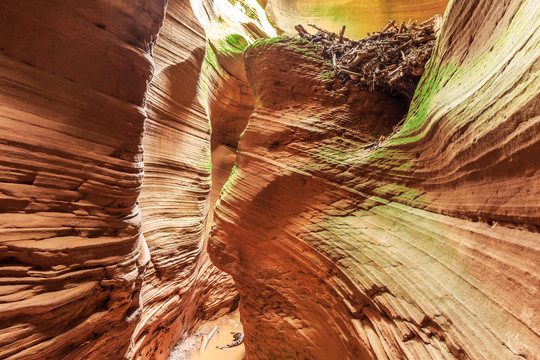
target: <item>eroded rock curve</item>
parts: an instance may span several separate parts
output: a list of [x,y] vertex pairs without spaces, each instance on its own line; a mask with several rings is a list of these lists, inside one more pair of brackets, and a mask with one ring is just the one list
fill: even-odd
[[539,28],[536,2],[516,0],[501,4],[486,0],[475,3],[453,2],[448,7],[436,50],[401,129],[374,150],[369,150],[369,140],[377,139],[384,121],[370,121],[370,113],[390,111],[385,99],[378,107],[373,95],[356,94],[351,89],[331,87],[324,75],[326,64],[306,50],[285,41],[260,43],[246,52],[247,75],[256,94],[256,108],[241,139],[236,167],[217,208],[210,253],[215,264],[233,275],[240,292],[248,358],[253,359],[342,359],[409,358],[503,359],[534,358],[540,345],[537,291],[540,287],[537,264],[540,257],[538,226],[538,168],[533,159],[538,150],[539,100],[538,62]]

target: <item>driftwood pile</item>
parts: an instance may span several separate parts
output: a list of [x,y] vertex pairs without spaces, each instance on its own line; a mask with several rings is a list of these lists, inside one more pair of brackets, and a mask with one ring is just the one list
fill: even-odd
[[322,48],[323,56],[331,62],[335,75],[343,81],[351,80],[358,85],[371,91],[387,91],[401,93],[410,99],[413,95],[419,80],[431,55],[435,42],[439,24],[439,17],[436,16],[419,24],[415,21],[407,24],[403,21],[399,26],[395,20],[391,20],[381,31],[374,32],[361,40],[354,40],[344,36],[345,25],[339,34],[328,31],[314,24],[307,24],[319,31],[315,34],[309,34],[301,24],[295,27],[300,37],[318,45]]

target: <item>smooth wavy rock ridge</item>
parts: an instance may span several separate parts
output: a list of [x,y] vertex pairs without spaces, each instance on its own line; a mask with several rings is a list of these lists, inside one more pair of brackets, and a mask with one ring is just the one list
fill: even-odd
[[206,38],[187,0],[155,1],[140,0],[127,2],[8,1],[0,3],[0,127],[1,131],[0,190],[0,359],[166,359],[171,348],[198,322],[234,305],[236,294],[230,276],[216,269],[210,262],[204,248],[209,200],[211,170],[209,121],[196,96],[198,79],[205,52]]
[[375,93],[361,93],[332,83],[324,74],[331,69],[313,51],[290,40],[262,41],[247,49],[245,59],[248,78],[255,93],[255,108],[240,142],[235,169],[219,202],[209,250],[213,261],[233,276],[241,296],[241,308],[248,359],[538,359],[540,346],[540,269],[539,200],[540,178],[537,157],[539,151],[540,103],[539,95],[540,23],[538,2],[521,0],[501,2],[487,0],[474,2],[454,1],[449,4],[437,46],[401,129],[374,150],[365,144],[384,133],[401,116],[397,105]]
[[166,360],[173,346],[201,322],[241,305],[247,359],[540,359],[540,247],[539,100],[540,12],[537,0],[504,0],[450,1],[434,53],[411,104],[387,94],[361,91],[332,79],[330,66],[313,47],[289,38],[275,38],[267,18],[283,32],[300,22],[313,21],[334,31],[349,21],[347,36],[379,28],[389,19],[428,18],[445,7],[447,0],[354,2],[346,1],[260,1],[266,13],[252,0],[96,0],[92,1],[24,0],[0,1],[0,359],[19,360]]

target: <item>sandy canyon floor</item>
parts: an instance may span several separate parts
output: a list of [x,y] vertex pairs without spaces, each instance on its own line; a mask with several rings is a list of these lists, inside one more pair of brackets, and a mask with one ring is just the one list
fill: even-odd
[[[190,336],[177,344],[171,353],[169,360],[240,360],[244,359],[245,351],[243,344],[230,348],[221,350],[220,348],[232,343],[234,341],[232,333],[239,332],[243,332],[242,324],[240,322],[240,315],[238,309],[234,312],[226,315],[214,320],[204,323]],[[217,326],[217,330],[205,347],[204,351],[201,351],[202,340],[204,335],[208,336]]]

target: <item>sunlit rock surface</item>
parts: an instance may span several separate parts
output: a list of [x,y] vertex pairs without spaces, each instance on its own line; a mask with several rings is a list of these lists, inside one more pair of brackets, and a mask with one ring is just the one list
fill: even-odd
[[369,32],[379,30],[385,26],[389,19],[395,19],[399,21],[418,20],[422,21],[431,17],[435,14],[440,14],[444,13],[448,0],[335,0],[331,1],[323,0],[259,0],[266,12],[271,23],[281,32],[292,35],[296,33],[293,26],[300,24],[314,23],[332,31],[338,33],[343,25],[347,26],[346,35],[353,38],[362,38]]
[[[212,266],[204,250],[206,219],[208,213],[211,169],[209,121],[197,98],[197,86],[205,51],[205,37],[188,1],[168,1],[166,17],[164,1],[69,3],[59,1],[3,2],[0,6],[0,117],[2,158],[0,168],[0,359],[165,359],[173,345],[199,321],[234,306],[236,294],[230,277]],[[139,198],[143,182],[143,147],[145,175],[143,190]]]
[[133,339],[134,349],[132,355],[138,359],[166,359],[171,348],[190,331],[197,322],[216,314],[220,310],[230,308],[237,295],[230,277],[213,266],[205,253],[206,222],[209,211],[209,195],[211,184],[210,124],[207,116],[198,99],[197,88],[205,51],[206,41],[204,31],[195,16],[187,0],[168,1],[166,18],[154,51],[156,71],[149,88],[147,106],[148,112],[143,143],[144,147],[145,175],[140,200],[143,218],[143,232],[149,247],[151,257],[142,290],[144,313]]
[[207,42],[206,52],[201,71],[201,89],[199,98],[206,110],[211,123],[212,181],[208,227],[211,223],[214,206],[221,190],[230,175],[236,156],[236,150],[239,138],[246,125],[253,110],[254,102],[253,92],[247,81],[243,58],[245,48],[256,40],[262,38],[272,37],[276,35],[275,31],[270,25],[262,8],[253,0],[244,1],[212,0],[204,0],[199,2],[193,2],[194,11],[205,30]]
[[449,5],[436,50],[401,129],[373,149],[369,142],[390,131],[399,112],[398,105],[377,94],[365,94],[333,84],[324,74],[330,68],[309,49],[290,41],[263,41],[248,49],[245,58],[248,79],[255,93],[255,108],[239,144],[237,163],[219,201],[209,249],[213,262],[232,275],[238,286],[248,359],[537,359],[540,346],[540,269],[539,201],[540,179],[537,157],[540,148],[540,108],[538,71],[540,42],[538,3],[532,0],[454,2]]
[[[239,136],[245,127],[253,109],[253,93],[247,82],[243,57],[245,48],[259,38],[274,37],[276,33],[269,23],[263,10],[254,0],[239,1],[217,0],[201,0],[198,4],[194,4],[194,9],[205,30],[207,38],[207,44],[205,60],[202,67],[201,92],[201,100],[207,111],[211,121],[212,133],[211,145],[213,150],[222,145],[229,147],[233,152],[236,148]],[[222,184],[215,184],[214,188],[221,188]]]

